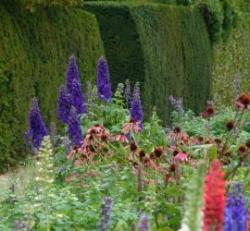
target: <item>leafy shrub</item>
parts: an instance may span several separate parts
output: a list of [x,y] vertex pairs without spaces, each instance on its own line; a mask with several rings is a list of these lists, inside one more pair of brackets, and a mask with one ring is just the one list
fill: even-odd
[[208,1],[200,3],[199,6],[206,22],[207,26],[211,41],[214,42],[215,42],[219,41],[221,37],[223,32],[222,28],[224,17],[223,13],[223,9],[220,3],[220,1],[214,0],[208,0]]
[[[249,83],[250,67],[250,55],[248,51],[250,48],[249,40],[250,32],[250,15],[247,13],[238,13],[235,28],[233,28],[231,35],[225,43],[219,43],[214,46],[213,82],[212,92],[213,98],[217,105],[220,106],[224,105],[229,106],[232,104],[236,96],[237,89],[239,84],[240,91],[248,91],[250,82]],[[224,91],[221,89],[227,89]]]
[[[227,179],[227,187],[231,187],[232,181],[245,179],[244,185],[247,189],[249,182],[250,140],[239,139],[244,131],[244,137],[249,137],[250,95],[244,94],[237,98],[238,110],[226,109],[222,111],[214,111],[209,103],[210,115],[202,113],[203,117],[196,117],[192,111],[174,113],[176,127],[165,133],[155,112],[149,122],[144,122],[142,131],[136,122],[132,121],[128,122],[130,115],[123,98],[123,87],[121,83],[111,101],[105,103],[99,99],[95,87],[87,92],[87,114],[81,117],[81,125],[85,137],[79,146],[69,146],[65,141],[66,132],[57,134],[53,148],[49,137],[45,137],[37,156],[34,157],[35,171],[26,193],[17,194],[14,186],[0,193],[0,229],[7,230],[14,228],[23,228],[39,230],[65,230],[97,230],[101,223],[112,230],[127,230],[138,225],[142,213],[147,215],[147,225],[154,230],[177,230],[181,225],[181,216],[184,216],[181,230],[200,229],[203,217],[210,220],[209,208],[215,209],[216,214],[220,214],[222,224],[223,213],[218,211],[215,206],[217,193],[210,193],[209,185],[219,186],[221,190],[215,190],[223,201],[225,197],[225,190],[223,176]],[[211,161],[209,175],[203,180]],[[227,120],[233,118],[233,123],[229,126]],[[105,198],[109,198],[110,203],[105,205]],[[216,183],[217,176],[220,176],[220,182]],[[184,197],[188,200],[183,207]],[[194,131],[193,135],[189,132],[190,128]],[[220,209],[225,209],[222,202]],[[244,217],[243,222],[248,221]]]
[[0,142],[0,172],[24,157],[26,151],[23,139],[23,135],[26,129],[27,121],[26,116],[32,96],[37,96],[40,105],[42,105],[41,110],[46,122],[57,122],[56,115],[56,109],[57,89],[61,82],[66,70],[67,59],[73,52],[77,56],[79,67],[82,73],[81,78],[85,80],[94,80],[96,73],[96,64],[99,56],[103,54],[103,49],[96,20],[94,16],[82,10],[71,10],[67,12],[60,7],[51,7],[47,9],[38,8],[35,13],[31,13],[23,8],[18,1],[11,1],[5,0],[0,2],[0,35],[1,39],[0,44],[0,87],[1,91],[0,98],[0,131],[1,135]]
[[60,5],[66,7],[66,8],[75,6],[79,4],[85,0],[21,0],[22,4],[24,4],[25,7],[30,10],[33,10],[33,7],[41,5],[42,6],[51,6]]
[[92,2],[84,5],[85,9],[89,10],[95,14],[99,22],[107,59],[109,64],[112,84],[116,86],[118,82],[125,82],[126,79],[130,79],[133,83],[137,81],[141,82],[142,94],[143,107],[145,114],[145,118],[149,118],[155,105],[157,112],[164,124],[169,123],[171,108],[168,98],[172,95],[179,97],[183,97],[185,106],[192,109],[196,112],[200,111],[205,104],[210,95],[211,59],[212,58],[210,41],[203,18],[198,9],[194,8],[155,4],[123,4],[99,2]]
[[227,0],[219,1],[221,0],[206,0],[198,3],[201,11],[206,22],[211,41],[214,43],[218,42],[222,37],[225,41],[228,38],[231,31],[235,23],[236,15],[235,11],[229,1]]

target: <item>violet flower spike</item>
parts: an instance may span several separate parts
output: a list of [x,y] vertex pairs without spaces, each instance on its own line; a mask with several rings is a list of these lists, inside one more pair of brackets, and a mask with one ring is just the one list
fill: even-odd
[[72,106],[70,112],[68,123],[68,135],[70,140],[73,145],[77,145],[79,148],[82,143],[83,135],[82,137],[82,132],[80,124],[80,119],[78,114],[77,113],[76,109]]
[[140,218],[139,224],[138,227],[138,231],[149,231],[148,217],[144,214],[142,214]]
[[128,106],[131,98],[131,87],[130,82],[127,78],[125,82],[124,97],[127,104]]
[[142,122],[143,116],[142,107],[140,97],[140,89],[138,81],[135,85],[133,94],[133,98],[131,99],[130,108],[130,113],[131,119],[135,122],[139,122],[141,129],[143,126]]
[[48,131],[47,129],[40,113],[40,111],[37,100],[38,99],[34,98],[32,99],[32,103],[29,114],[29,128],[27,132],[25,134],[26,141],[31,145],[33,150],[35,150],[39,148],[41,144],[44,137],[48,135]]
[[233,231],[231,230],[243,231],[247,230],[248,216],[248,211],[247,207],[246,200],[242,192],[242,186],[241,184],[237,184],[233,186],[233,191],[229,193],[227,200],[224,216],[224,231]]
[[185,111],[184,110],[183,103],[183,99],[181,98],[178,99],[174,97],[171,95],[169,98],[169,100],[171,104],[174,108],[180,115],[184,115]]
[[59,118],[63,123],[67,123],[68,121],[69,116],[71,107],[72,105],[72,99],[71,94],[68,93],[67,89],[63,86],[61,86],[59,91],[58,104],[58,114]]
[[112,93],[110,81],[110,77],[108,65],[104,57],[103,56],[99,59],[97,69],[97,85],[98,95],[100,99],[106,102],[111,102],[112,98]]
[[71,55],[69,59],[68,65],[67,68],[66,77],[67,85],[67,89],[70,94],[72,93],[73,84],[73,80],[75,79],[80,82],[80,78],[79,71],[76,60],[76,57],[73,55]]
[[86,114],[87,112],[85,100],[85,98],[82,92],[81,85],[80,81],[76,79],[73,79],[72,84],[72,89],[71,93],[72,99],[72,104],[76,109],[78,114]]
[[101,218],[100,223],[98,229],[98,231],[107,231],[109,228],[111,222],[112,214],[112,199],[108,197],[103,197],[102,201]]

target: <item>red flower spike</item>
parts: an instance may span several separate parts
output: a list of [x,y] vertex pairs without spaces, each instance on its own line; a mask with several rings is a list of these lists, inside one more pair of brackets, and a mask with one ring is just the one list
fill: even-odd
[[223,231],[224,216],[225,200],[225,187],[224,174],[222,170],[221,164],[219,160],[214,160],[211,164],[209,171],[206,177],[205,176],[204,193],[204,206],[203,211],[204,215],[203,220],[203,231],[212,231],[210,230],[219,231]]
[[250,218],[249,213],[250,215],[250,209],[248,209],[248,224],[247,231],[250,231]]

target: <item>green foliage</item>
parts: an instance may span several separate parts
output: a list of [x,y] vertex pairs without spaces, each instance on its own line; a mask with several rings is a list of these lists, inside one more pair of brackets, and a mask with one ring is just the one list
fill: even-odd
[[[193,136],[204,136],[204,138],[212,137],[223,138],[228,132],[226,125],[227,122],[235,119],[237,114],[232,108],[223,107],[213,116],[207,120],[199,116],[195,116],[190,110],[183,116],[177,115],[179,114],[173,111],[172,117],[172,121],[175,126],[181,127],[183,131],[187,132],[188,135]],[[250,138],[250,132],[249,134],[250,128],[249,124],[250,114],[246,113],[241,117],[242,123],[240,129],[242,130],[238,134],[237,138],[232,138],[232,144],[239,143],[237,144],[244,143]]]
[[60,5],[66,7],[66,8],[75,6],[79,4],[85,0],[21,0],[21,3],[24,4],[25,7],[30,10],[33,10],[33,7],[41,5],[44,6],[49,6]]
[[203,179],[206,173],[206,167],[204,163],[200,163],[197,170],[193,172],[193,174],[191,180],[188,184],[188,190],[186,194],[186,201],[185,212],[182,224],[182,228],[178,231],[185,231],[183,230],[192,231],[196,231],[201,230],[202,220],[202,212],[201,210],[202,206],[203,186],[204,182]]
[[[107,0],[88,0],[88,2],[99,2],[97,1],[102,2],[108,1],[111,2],[122,2],[137,3],[163,3],[172,4],[176,4],[176,0],[111,0],[113,1]],[[182,0],[184,1],[186,0]]]
[[206,0],[199,2],[199,7],[201,11],[206,22],[211,41],[214,43],[218,42],[222,37],[225,41],[229,36],[230,32],[231,31],[235,21],[236,15],[231,4],[230,4],[228,0]]
[[161,146],[165,146],[167,142],[167,140],[165,136],[165,132],[163,128],[160,124],[161,122],[158,117],[155,110],[154,110],[152,114],[152,116],[149,122],[144,122],[144,125],[143,130],[140,134],[136,136],[136,139],[140,145],[139,144],[140,148],[141,148],[147,152],[152,152],[154,148],[154,147]]
[[213,81],[212,92],[214,100],[218,106],[224,105],[228,106],[232,104],[236,96],[234,84],[234,80],[238,74],[240,75],[241,83],[241,91],[248,91],[250,82],[249,80],[250,70],[250,56],[249,52],[250,46],[249,42],[250,30],[250,14],[246,13],[239,13],[238,16],[236,26],[233,30],[231,35],[226,43],[219,43],[214,46],[214,54],[213,77]]
[[[23,224],[28,230],[75,230],[92,231],[97,230],[102,213],[101,208],[102,199],[104,196],[112,199],[112,217],[109,231],[129,230],[137,226],[142,213],[148,216],[150,228],[157,231],[164,230],[174,231],[180,229],[182,213],[184,214],[182,230],[199,230],[201,219],[203,186],[206,167],[212,159],[221,158],[219,154],[220,145],[213,143],[213,135],[218,134],[231,153],[229,157],[230,161],[223,164],[227,176],[229,185],[234,179],[241,180],[249,176],[250,149],[247,149],[247,154],[239,158],[237,147],[242,141],[236,138],[241,136],[238,129],[243,133],[245,137],[249,136],[249,113],[248,108],[238,113],[230,109],[225,109],[209,119],[195,117],[193,112],[189,111],[182,116],[175,113],[174,117],[176,124],[181,126],[182,131],[165,133],[155,112],[150,121],[145,123],[142,132],[130,132],[130,142],[134,142],[136,149],[131,149],[132,145],[114,138],[121,133],[121,129],[128,125],[127,121],[129,113],[123,103],[123,85],[120,84],[111,103],[104,103],[97,99],[96,89],[87,94],[88,110],[88,115],[82,117],[81,124],[84,130],[85,137],[83,147],[68,148],[62,141],[64,137],[60,135],[56,136],[56,146],[52,147],[49,137],[45,137],[42,146],[34,158],[32,171],[26,171],[34,177],[28,176],[29,184],[24,185],[23,193],[17,193],[15,184],[9,189],[5,187],[0,194],[0,229],[5,230],[10,230],[14,227]],[[210,126],[209,133],[204,130],[201,134],[205,140],[211,140],[210,144],[203,144],[197,145],[196,133],[189,138],[183,131],[188,131],[188,122],[190,123],[189,127],[195,127],[197,131],[202,130],[199,126]],[[231,133],[222,129],[222,123],[225,127],[224,119],[235,117],[237,129]],[[99,131],[88,128],[97,123],[101,125],[94,127],[106,130],[106,139],[98,138]],[[187,157],[185,161],[177,158],[172,151],[177,149],[181,152],[187,150]],[[92,154],[87,150],[92,146]],[[186,206],[182,205],[186,196]],[[248,188],[249,180],[244,186]],[[86,135],[87,130],[92,131]],[[144,150],[144,157],[141,155]]]
[[6,1],[0,2],[0,35],[1,39],[0,44],[0,87],[1,91],[0,96],[0,131],[1,135],[0,142],[0,166],[1,170],[15,163],[23,157],[26,150],[23,141],[23,135],[27,127],[27,117],[31,96],[37,95],[43,116],[47,122],[52,121],[56,121],[56,104],[58,87],[63,81],[65,74],[68,57],[73,53],[78,57],[78,62],[81,73],[81,77],[84,85],[87,79],[94,80],[96,69],[96,65],[98,58],[103,52],[102,43],[100,39],[98,27],[94,16],[81,10],[74,10],[66,12],[61,7],[53,7],[46,9],[37,9],[35,13],[31,13],[23,8],[17,1]]
[[138,4],[120,4],[99,2],[101,3],[91,3],[85,4],[85,8],[94,13],[99,21],[101,33],[111,73],[111,80],[114,86],[119,82],[125,82],[126,78],[132,80],[133,82],[140,81],[142,88],[142,100],[146,119],[149,118],[155,105],[163,123],[169,122],[171,108],[168,98],[171,94],[178,97],[183,97],[185,106],[192,109],[196,112],[200,111],[204,105],[210,94],[211,64],[211,47],[205,24],[201,15],[197,8],[193,8],[165,5],[150,4],[146,5]]

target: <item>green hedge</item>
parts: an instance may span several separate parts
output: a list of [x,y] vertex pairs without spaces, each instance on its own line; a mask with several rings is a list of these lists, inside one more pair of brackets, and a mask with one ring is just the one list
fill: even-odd
[[250,13],[240,13],[238,17],[237,24],[232,33],[230,37],[226,43],[221,43],[217,44],[214,48],[214,55],[213,78],[213,97],[217,105],[232,105],[235,97],[233,83],[236,75],[240,73],[242,84],[241,82],[242,90],[249,91],[250,81],[249,77],[250,75],[250,44],[249,40],[250,36]]
[[48,121],[56,121],[56,103],[59,85],[65,81],[65,74],[68,57],[73,53],[78,57],[78,62],[83,82],[89,79],[94,79],[96,72],[96,64],[99,56],[104,53],[95,16],[82,10],[74,10],[66,11],[62,8],[58,7],[53,7],[46,9],[36,9],[35,13],[31,13],[27,11],[16,1],[3,0],[0,4],[0,97],[0,170],[1,170],[14,163],[25,155],[25,151],[23,139],[23,134],[27,127],[27,116],[31,98],[33,96],[37,96],[40,104],[43,116],[49,126]]
[[179,97],[183,97],[185,106],[193,109],[197,112],[201,111],[210,95],[211,69],[211,44],[203,18],[197,8],[152,4],[143,5],[139,4],[120,4],[100,2],[85,4],[85,8],[96,14],[98,20],[107,58],[109,63],[113,85],[128,78],[142,83],[143,106],[147,116],[151,113],[153,106],[156,105],[160,116],[166,124],[169,120],[170,112],[172,109],[169,104],[168,96],[173,95]]

